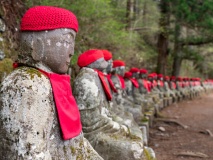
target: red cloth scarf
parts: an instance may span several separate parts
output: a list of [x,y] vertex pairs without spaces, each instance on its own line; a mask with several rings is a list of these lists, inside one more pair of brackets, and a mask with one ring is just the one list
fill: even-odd
[[129,78],[132,83],[134,86],[134,87],[139,88],[139,84],[137,80],[138,79],[133,78]]
[[117,93],[117,91],[112,80],[111,79],[111,74],[105,76],[107,77],[107,78],[110,86],[112,90],[116,93]]
[[143,84],[145,89],[149,92],[150,92],[150,88],[147,80],[143,79],[142,78],[142,82]]
[[164,85],[163,81],[161,80],[159,80],[160,86],[163,87]]
[[175,82],[172,82],[172,85],[173,89],[176,89],[176,85]]
[[40,70],[39,71],[46,75],[49,79],[51,83],[53,93],[59,121],[62,132],[63,139],[66,140],[70,139],[79,135],[82,130],[81,120],[80,119],[80,115],[77,104],[72,94],[70,83],[70,76],[66,75],[61,75],[53,73],[48,73],[44,71]]
[[126,88],[124,78],[122,76],[118,75],[117,75],[120,81],[120,82],[122,89],[125,89]]
[[152,90],[152,83],[150,81],[146,80],[150,91]]
[[152,84],[153,86],[153,88],[157,86],[157,84],[156,80],[153,80]]
[[111,91],[110,90],[106,81],[105,80],[105,75],[100,71],[95,69],[95,70],[98,74],[99,78],[101,82],[105,93],[107,98],[107,100],[111,101],[112,99]]

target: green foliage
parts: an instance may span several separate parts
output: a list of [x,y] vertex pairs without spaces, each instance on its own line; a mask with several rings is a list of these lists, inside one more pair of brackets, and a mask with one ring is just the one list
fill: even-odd
[[0,62],[0,83],[2,79],[3,78],[10,73],[13,69],[12,65],[13,61],[11,59],[7,58],[6,58],[1,61]]
[[[28,6],[37,5],[49,5],[61,7],[68,9],[75,13],[78,19],[79,23],[79,31],[76,38],[75,52],[76,54],[72,59],[72,65],[76,64],[77,58],[78,55],[86,50],[93,48],[107,49],[114,54],[114,59],[120,58],[126,61],[128,65],[132,65],[131,62],[133,62],[136,66],[141,67],[141,64],[145,61],[153,60],[153,56],[156,57],[156,52],[154,48],[146,43],[141,35],[148,35],[150,39],[157,30],[157,20],[159,16],[159,12],[157,10],[157,5],[153,1],[143,0],[139,0],[138,9],[138,15],[133,23],[135,28],[143,28],[139,32],[133,31],[126,31],[126,5],[127,1],[121,0],[77,0],[63,0],[59,1],[53,0],[43,0],[37,1],[27,1]],[[145,3],[147,4],[146,23],[144,22],[142,17],[143,13],[143,6]]]

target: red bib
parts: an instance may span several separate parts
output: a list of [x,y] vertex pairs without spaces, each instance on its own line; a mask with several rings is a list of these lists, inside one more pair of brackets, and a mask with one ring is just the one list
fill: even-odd
[[118,75],[117,75],[120,81],[122,89],[125,89],[126,88],[124,78],[122,76]]
[[101,82],[105,93],[108,100],[111,101],[112,99],[111,91],[110,90],[106,81],[105,80],[105,76],[101,71],[97,70],[95,70],[98,74],[99,78]]
[[53,73],[48,73],[44,71],[40,70],[39,71],[46,75],[49,79],[51,83],[53,93],[59,121],[62,132],[63,139],[66,140],[70,139],[79,135],[82,130],[81,120],[80,119],[80,115],[77,104],[72,94],[70,83],[70,76],[66,75],[61,75]]
[[107,77],[107,78],[110,86],[112,90],[116,93],[117,93],[117,91],[112,80],[111,79],[111,75],[110,74],[105,76]]
[[139,88],[139,84],[137,80],[138,79],[133,78],[129,78],[133,85],[137,88]]
[[142,79],[142,83],[143,83],[145,89],[149,92],[150,92],[150,88],[148,84],[148,81],[144,79]]

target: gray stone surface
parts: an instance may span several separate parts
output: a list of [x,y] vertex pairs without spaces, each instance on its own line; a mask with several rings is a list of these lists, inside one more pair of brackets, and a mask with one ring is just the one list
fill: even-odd
[[98,160],[102,159],[93,149],[88,141],[84,138],[82,133],[76,137],[69,140],[62,140],[53,98],[51,85],[48,78],[35,69],[27,67],[22,67],[12,72],[2,83],[0,93],[0,127],[1,131],[0,136],[0,159],[9,160],[15,159],[20,160],[32,159],[39,160],[52,160],[50,159],[60,160],[67,159],[71,160],[78,159],[92,159],[90,160],[98,159]]
[[85,136],[90,142],[94,148],[104,159],[109,160],[138,160],[144,158],[143,151],[143,141],[140,139],[131,138],[130,133],[126,126],[119,123],[113,120],[113,115],[110,110],[110,105],[107,100],[104,92],[99,78],[97,74],[93,69],[84,67],[80,71],[80,72],[76,78],[74,83],[73,94],[75,97],[78,104],[81,115],[82,122],[83,126],[83,131]]

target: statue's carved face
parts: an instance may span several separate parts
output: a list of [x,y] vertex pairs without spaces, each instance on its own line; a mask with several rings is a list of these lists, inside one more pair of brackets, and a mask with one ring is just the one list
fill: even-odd
[[53,72],[61,74],[66,73],[70,64],[71,57],[74,55],[74,44],[76,34],[75,31],[74,31],[70,29],[59,29],[54,32],[54,31],[47,36],[43,41],[44,51],[44,56],[41,57],[41,61],[50,68]]
[[116,73],[121,76],[123,77],[125,73],[125,66],[120,66],[122,67],[116,67]]
[[108,63],[108,67],[107,65],[106,72],[108,73],[112,72],[113,62],[113,60],[111,59],[107,61]]
[[134,72],[133,74],[132,72],[132,77],[137,78],[139,78],[139,72]]
[[[39,66],[36,64],[41,64],[47,68],[51,71],[57,73],[62,74],[66,73],[70,64],[70,62],[71,58],[74,53],[74,48],[76,32],[74,30],[70,29],[56,29],[54,30],[43,31],[37,32],[22,32],[21,35],[21,51],[20,55],[22,63],[34,66]],[[29,57],[28,59],[24,57]]]
[[99,59],[92,63],[87,66],[89,68],[96,69],[100,71],[102,71],[106,69],[108,65],[108,64],[107,60],[106,62],[104,58],[99,58]]
[[147,74],[140,73],[139,76],[140,74],[140,78],[146,79],[147,78]]

